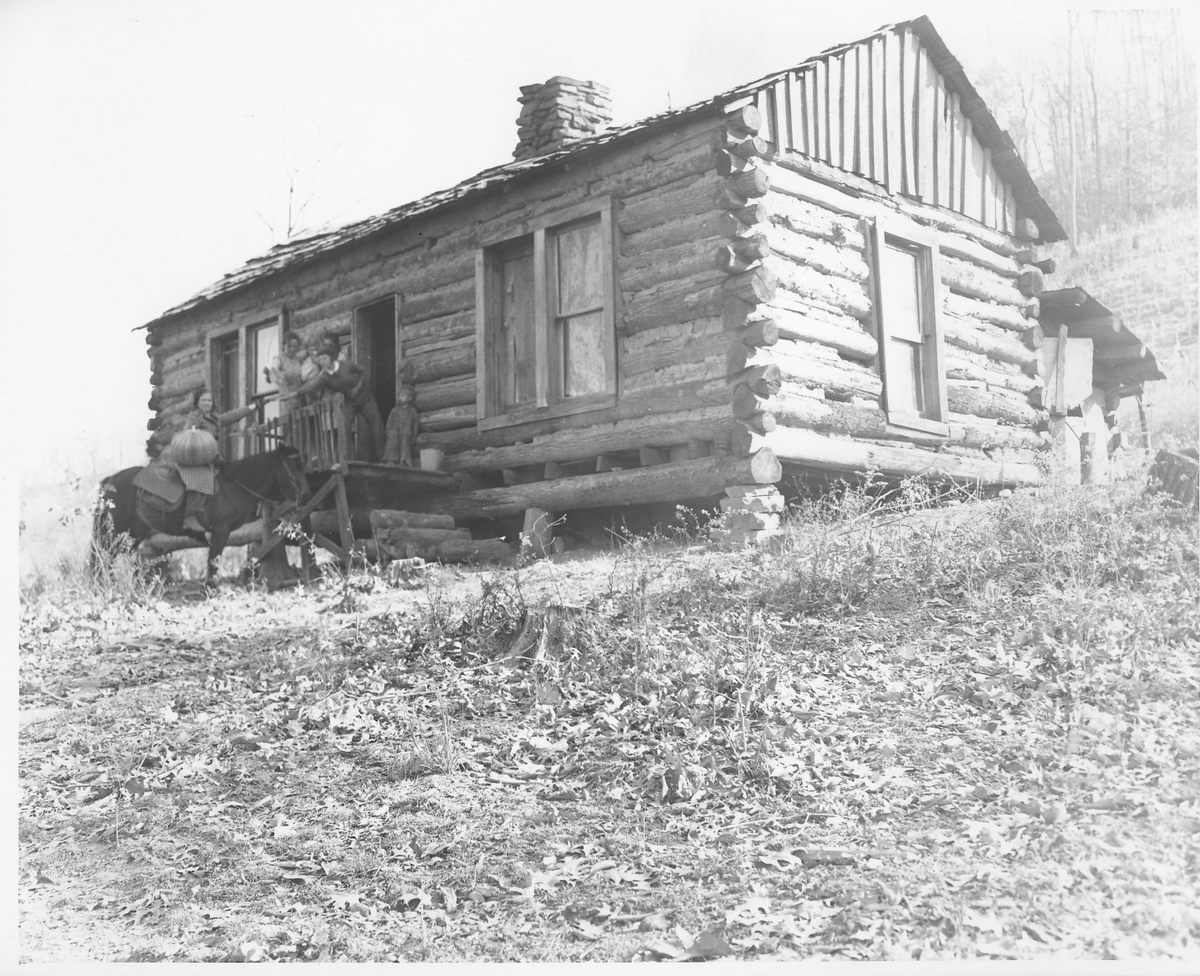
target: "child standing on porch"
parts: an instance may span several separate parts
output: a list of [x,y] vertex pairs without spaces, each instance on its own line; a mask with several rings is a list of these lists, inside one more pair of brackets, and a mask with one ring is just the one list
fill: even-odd
[[417,437],[419,414],[414,404],[415,392],[410,385],[400,385],[397,390],[397,404],[390,412],[386,429],[386,443],[382,461],[410,467],[414,467],[413,452]]

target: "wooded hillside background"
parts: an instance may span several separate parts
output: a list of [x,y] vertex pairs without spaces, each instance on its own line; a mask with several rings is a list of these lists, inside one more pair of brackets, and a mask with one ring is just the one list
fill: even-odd
[[1082,286],[1115,311],[1152,350],[1168,379],[1148,384],[1145,399],[1158,446],[1185,446],[1196,442],[1200,319],[1197,289],[1197,126],[1195,25],[1178,10],[1098,10],[1065,12],[1047,19],[1048,35],[1020,50],[996,52],[992,62],[972,72],[980,91],[1012,138],[1041,190],[1066,227],[1070,239],[1055,249],[1058,266],[1049,287]]
[[1194,39],[1180,10],[1098,10],[1066,12],[1048,43],[1001,55],[979,76],[978,86],[1011,136],[1043,192],[1075,242],[1117,225],[1143,220],[1162,210],[1196,206],[1196,158],[1197,114]]

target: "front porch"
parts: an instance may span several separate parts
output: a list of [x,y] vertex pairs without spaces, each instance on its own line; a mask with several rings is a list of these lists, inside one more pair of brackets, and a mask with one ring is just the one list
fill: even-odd
[[[307,502],[297,510],[283,514],[288,522],[303,525],[306,536],[337,557],[344,569],[350,564],[358,523],[360,537],[372,511],[379,509],[402,509],[412,500],[457,489],[459,480],[455,475],[392,463],[357,460],[365,454],[359,433],[344,412],[340,395],[293,407],[278,417],[271,418],[242,434],[243,449],[253,454],[289,445],[300,452],[307,474],[318,485]],[[253,552],[253,558],[265,562],[283,539],[278,532],[278,517]]]

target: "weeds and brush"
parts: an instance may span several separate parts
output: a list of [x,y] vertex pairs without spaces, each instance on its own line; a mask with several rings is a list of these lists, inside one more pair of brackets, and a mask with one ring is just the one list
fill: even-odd
[[21,584],[20,597],[27,605],[49,600],[71,605],[103,607],[145,605],[158,599],[162,594],[165,582],[163,572],[165,560],[148,562],[136,552],[136,546],[128,535],[114,536],[110,530],[102,530],[88,539],[85,555],[60,554],[50,567],[41,567]]
[[[962,506],[917,484],[884,496],[861,487],[795,506],[783,534],[764,549],[730,554],[670,545],[671,535],[628,538],[585,586],[556,563],[485,575],[468,597],[446,572],[390,603],[380,578],[359,573],[321,585],[318,602],[354,594],[354,603],[258,632],[263,606],[244,593],[214,597],[210,620],[166,647],[172,693],[153,700],[143,643],[106,647],[72,666],[105,665],[101,689],[145,687],[146,711],[106,704],[104,733],[40,740],[25,762],[22,843],[51,857],[77,843],[136,852],[147,873],[123,901],[158,925],[168,903],[196,915],[246,899],[273,909],[204,928],[192,958],[346,959],[492,957],[601,958],[969,955],[988,944],[997,955],[1120,954],[1133,944],[1172,954],[1192,952],[1200,933],[1186,874],[1195,861],[1195,652],[1200,631],[1195,524],[1132,478],[1105,489],[1059,489]],[[22,695],[63,702],[81,694],[65,659],[60,630],[23,632]],[[619,927],[662,915],[684,927],[659,936]],[[121,920],[129,913],[108,891],[85,910]],[[220,624],[227,632],[206,649],[194,642]]]
[[[679,548],[702,538],[706,516],[681,510],[677,525],[658,535],[621,537],[603,594],[582,604],[561,591],[548,599],[552,612],[529,603],[519,571],[486,577],[477,600],[453,602],[435,578],[425,582],[420,614],[405,636],[407,644],[471,667],[500,659],[515,663],[536,660],[529,676],[543,697],[567,687],[602,710],[617,699],[651,735],[665,741],[684,725],[698,732],[694,741],[665,750],[655,781],[661,797],[686,797],[688,788],[749,778],[760,785],[792,789],[783,777],[773,776],[773,743],[802,698],[793,686],[806,675],[837,672],[842,649],[811,642],[814,631],[846,614],[909,612],[917,617],[958,605],[993,617],[998,625],[1021,613],[1042,641],[1066,640],[1071,650],[1042,654],[1040,664],[1068,670],[1115,641],[1126,662],[1135,635],[1170,641],[1195,633],[1184,604],[1195,597],[1194,550],[1177,544],[1181,516],[1129,478],[1102,492],[1086,488],[1060,489],[961,507],[966,496],[912,481],[882,493],[868,479],[793,505],[782,534],[760,550],[728,555]],[[69,583],[103,602],[143,603],[160,595],[162,582],[141,572],[129,544],[99,547],[91,572]],[[339,612],[356,613],[363,596],[385,585],[370,567],[332,576],[320,590],[340,593]],[[445,721],[439,734],[427,735],[412,768],[447,769],[455,765],[453,738]],[[1129,588],[1164,573],[1182,581],[1182,592],[1167,609],[1130,597]],[[1098,612],[1116,587],[1123,597]]]
[[[446,607],[438,607],[439,627],[477,661],[506,656],[516,642],[534,646],[526,631],[532,618],[543,628],[539,659],[531,672],[536,681],[571,688],[566,698],[588,698],[601,713],[614,707],[650,738],[666,743],[687,727],[693,734],[663,750],[649,779],[661,798],[685,798],[694,790],[738,783],[788,791],[798,786],[780,773],[776,744],[805,709],[799,685],[808,677],[840,672],[849,649],[812,638],[845,614],[910,614],[914,623],[962,607],[1000,633],[1017,633],[1020,646],[989,658],[988,670],[1015,677],[965,692],[987,702],[1045,684],[1069,701],[1092,693],[1074,678],[1101,662],[1123,661],[1127,678],[1137,669],[1138,645],[1175,642],[1195,632],[1196,551],[1186,543],[1186,517],[1145,493],[1133,478],[1105,491],[1078,488],[1017,495],[961,508],[961,497],[941,495],[916,482],[883,497],[859,486],[794,507],[783,535],[762,551],[720,557],[665,547],[663,537],[627,538],[613,561],[606,593],[581,607],[559,600],[572,611],[570,627],[558,626],[551,639],[544,612],[527,606],[517,575],[490,580],[477,604],[458,613],[459,631],[445,631]],[[1171,582],[1158,593],[1145,592],[1160,577]],[[940,506],[956,502],[957,516]]]

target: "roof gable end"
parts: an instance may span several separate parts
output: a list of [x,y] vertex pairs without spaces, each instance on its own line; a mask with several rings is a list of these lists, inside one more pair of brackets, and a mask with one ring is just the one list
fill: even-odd
[[867,179],[890,191],[954,210],[1005,233],[1014,233],[1018,217],[1033,218],[1045,243],[1066,237],[1060,222],[1038,190],[1014,146],[927,17],[884,26],[868,37],[834,46],[794,66],[728,92],[727,105],[750,102],[758,108],[763,126],[759,133],[778,151],[802,154]]

